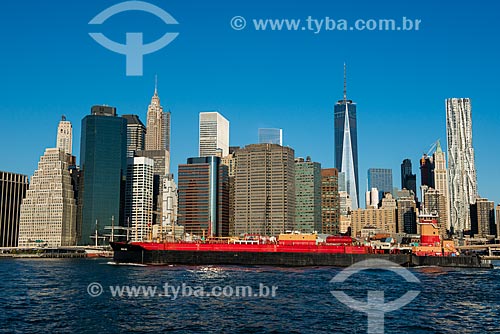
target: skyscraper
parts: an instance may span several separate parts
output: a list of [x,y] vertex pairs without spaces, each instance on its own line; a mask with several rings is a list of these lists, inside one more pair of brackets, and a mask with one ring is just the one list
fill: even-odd
[[78,231],[80,236],[79,243],[85,245],[92,245],[96,243],[96,228],[98,232],[98,243],[103,245],[104,241],[105,226],[110,226],[113,218],[116,225],[124,226],[124,203],[127,162],[126,156],[127,148],[127,120],[121,117],[117,117],[116,108],[107,106],[92,106],[91,115],[87,115],[82,121],[80,160],[81,170],[80,174]]
[[127,120],[127,158],[133,158],[136,152],[140,151],[145,149],[145,144],[146,128],[137,115],[126,114],[121,116]]
[[380,201],[379,192],[377,188],[371,188],[371,190],[368,190],[365,195],[365,205],[366,209],[373,208],[377,209]]
[[241,147],[230,146],[229,149],[229,154],[226,156],[221,158],[221,164],[228,166],[229,202],[229,236],[235,236],[235,232],[234,228],[235,222],[235,182],[236,160],[236,156],[237,152]]
[[423,199],[422,208],[424,212],[430,214],[437,215],[438,226],[440,235],[443,237],[447,236],[447,230],[448,228],[447,223],[449,220],[448,216],[449,210],[447,203],[446,198],[441,192],[436,189],[430,188],[427,186],[423,186]]
[[322,179],[321,184],[321,194],[322,200],[321,204],[322,216],[322,224],[321,233],[337,235],[340,233],[340,199],[338,187],[338,171],[334,168],[321,169],[321,175]]
[[417,234],[417,216],[418,214],[414,197],[402,197],[397,199],[397,233]]
[[37,169],[31,179],[31,183],[21,206],[19,232],[19,247],[25,247],[46,246],[50,247],[71,246],[76,245],[76,219],[77,207],[69,168],[72,163],[72,157],[60,148],[47,148],[44,154],[40,159]]
[[167,227],[171,227],[177,222],[178,202],[178,196],[177,185],[175,182],[173,174],[167,174],[163,179],[162,195],[163,203],[162,207],[163,217],[162,224],[163,230],[167,230]]
[[496,210],[496,222],[497,238],[500,238],[500,205],[499,203],[496,207],[495,212]]
[[474,151],[472,143],[472,127],[471,102],[469,98],[451,98],[446,100],[447,142],[448,140],[448,164],[451,213],[451,228],[455,233],[470,230],[471,226],[470,215],[470,204],[474,204],[477,196],[477,183],[474,159]]
[[71,122],[67,121],[65,116],[62,116],[61,120],[59,123],[57,132],[56,147],[60,149],[64,152],[70,155],[72,154],[72,126]]
[[392,193],[393,189],[392,169],[377,168],[369,168],[368,171],[368,189],[377,188],[379,196],[379,202],[383,197],[384,193]]
[[0,171],[0,247],[18,247],[18,242],[19,228],[20,210],[21,204],[28,188],[28,176],[20,174]]
[[[447,230],[451,229],[450,228],[450,200],[448,188],[448,172],[446,168],[446,159],[445,154],[442,150],[439,139],[437,142],[436,150],[433,155],[434,169],[433,176],[435,188],[443,197],[445,203],[444,212],[440,214],[440,221]],[[444,213],[445,213],[446,218],[444,218]]]
[[338,175],[338,182],[339,192],[342,191],[346,192],[346,176],[345,172],[340,172],[339,170]]
[[358,160],[357,135],[356,104],[351,100],[347,100],[346,91],[346,68],[344,63],[344,95],[343,100],[339,100],[334,107],[335,149],[335,166],[340,172],[345,173],[346,190],[349,194],[352,201],[352,209],[357,209],[359,205]]
[[[352,205],[352,201],[349,195],[346,191],[339,191],[339,208],[340,212],[339,227],[339,233],[347,233],[351,225]],[[339,177],[340,179],[340,172]]]
[[295,230],[306,233],[321,232],[321,226],[321,164],[317,162],[312,162],[309,156],[307,159],[299,158],[295,159],[295,191],[296,195],[295,224]]
[[160,102],[160,99],[158,95],[157,84],[155,84],[155,89],[154,94],[148,107],[147,118],[146,124],[147,128],[145,143],[145,150],[165,150],[170,152],[170,120],[171,116],[170,111],[164,112]]
[[135,156],[138,157],[144,157],[152,159],[154,167],[153,168],[154,177],[153,190],[153,224],[161,224],[163,216],[165,213],[163,207],[163,181],[171,175],[168,170],[170,163],[170,156],[168,151],[164,150],[145,150],[143,151],[136,151]]
[[165,112],[161,105],[158,93],[157,82],[155,77],[155,87],[154,94],[148,107],[146,126],[145,146],[145,150],[137,151],[134,156],[151,158],[154,162],[153,205],[153,224],[158,224],[163,225],[165,216],[169,214],[163,206],[164,201],[163,190],[164,181],[168,181],[170,173],[170,142],[171,120],[171,115],[169,111]]
[[416,187],[416,174],[412,174],[412,164],[410,159],[404,159],[401,165],[401,189],[405,189],[413,191],[413,194],[417,194]]
[[294,150],[289,147],[285,147],[274,144],[251,144],[237,151],[236,158],[235,187],[235,234],[254,233],[270,236],[275,236],[293,229],[295,222],[295,179]]
[[217,151],[219,148],[222,152],[221,156],[223,157],[229,154],[229,121],[217,112],[201,112],[199,116],[199,157],[212,156],[217,156]]
[[490,235],[496,235],[495,216],[495,209],[493,201],[489,201],[484,198],[477,198],[475,203],[471,205],[471,232],[474,236],[483,238]]
[[274,144],[283,145],[282,140],[282,129],[276,128],[259,128],[258,131],[258,143],[263,143]]
[[228,236],[229,230],[229,206],[228,169],[226,165],[221,165],[219,157],[212,156],[206,157],[188,158],[187,163],[179,165],[178,188],[179,203],[178,207],[179,213],[178,221],[180,225],[184,226],[185,232],[199,237],[206,236],[212,237],[217,236],[221,237]]
[[421,185],[424,186],[424,185],[433,188],[435,188],[434,181],[434,163],[433,158],[429,156],[425,153],[420,160]]
[[141,241],[149,239],[152,230],[153,200],[153,170],[154,162],[152,159],[144,157],[128,158],[125,204],[125,218],[127,225],[131,227],[131,232],[130,236],[132,241]]

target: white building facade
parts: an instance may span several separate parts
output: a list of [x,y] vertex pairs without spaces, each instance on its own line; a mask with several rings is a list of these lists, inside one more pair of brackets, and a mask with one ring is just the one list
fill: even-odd
[[443,222],[443,217],[440,217],[442,223],[445,224],[447,230],[451,229],[450,228],[450,200],[448,186],[448,172],[446,166],[446,160],[445,153],[443,152],[439,141],[438,140],[436,150],[433,155],[434,167],[434,178],[435,190],[439,192],[444,198],[446,205],[446,217]]
[[165,227],[173,226],[177,220],[177,205],[178,199],[177,186],[175,182],[172,174],[169,174],[163,178],[163,189],[162,193],[163,199],[163,206],[162,204],[163,213],[162,226]]
[[72,125],[70,121],[67,121],[65,116],[62,116],[61,120],[59,123],[57,131],[56,147],[60,149],[64,152],[71,155],[72,153]]
[[221,150],[221,156],[223,157],[229,155],[229,121],[217,112],[201,112],[199,116],[199,157],[213,156],[217,156],[217,150]]
[[128,159],[127,172],[127,182],[125,200],[125,213],[127,225],[130,227],[130,237],[132,241],[142,241],[150,239],[151,235],[153,218],[153,192],[154,172],[153,174],[154,160],[146,157],[136,157]]
[[19,235],[19,247],[30,247],[43,246],[50,247],[71,246],[76,244],[76,214],[77,208],[70,173],[68,169],[71,163],[71,156],[59,148],[48,148],[40,159],[37,169],[32,177],[26,196],[21,205]]
[[451,98],[446,100],[446,111],[448,154],[449,188],[450,206],[450,215],[451,219],[450,224],[454,232],[471,230],[470,205],[475,203],[477,196],[477,182],[474,158],[474,151],[472,143],[472,129],[471,100],[468,98]]

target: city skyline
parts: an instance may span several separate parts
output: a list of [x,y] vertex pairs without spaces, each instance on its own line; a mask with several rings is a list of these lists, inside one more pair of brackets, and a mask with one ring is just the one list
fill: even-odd
[[[73,124],[71,120],[67,120],[65,115],[63,115],[60,122],[59,121],[58,130],[55,141],[57,146],[64,145],[66,145],[60,149],[65,149],[70,151],[71,153],[73,143],[71,138],[69,139],[69,144],[65,143],[66,144],[61,144],[61,132],[61,124],[63,124],[64,128],[64,129],[68,128],[70,132],[70,137],[71,137],[72,125]],[[136,121],[141,122],[141,118],[140,115],[130,114],[120,114],[117,109],[116,114],[116,116],[121,117],[125,117],[128,119],[132,119],[132,118]],[[367,171],[368,175],[366,180],[368,185],[366,189],[364,190],[368,191],[372,189],[368,183],[369,183],[370,178],[369,174],[375,168],[368,168]],[[438,150],[436,150],[436,143],[439,147],[439,153],[440,151],[441,153],[440,139],[438,139],[437,142],[432,144],[431,147],[432,149],[438,151]],[[200,118],[203,113],[207,114],[211,114],[211,113],[219,115],[226,121],[224,117],[217,112],[209,112],[199,111]],[[157,98],[157,90],[155,86],[155,92],[153,98],[153,99]],[[361,205],[362,201],[358,201],[358,207],[362,208],[363,206]],[[259,143],[257,139],[256,141],[251,143],[247,144],[246,145],[255,144]],[[420,198],[419,190],[417,188],[417,193],[416,195]],[[390,168],[383,168],[381,169],[393,171],[392,170],[391,168]],[[417,186],[420,185],[425,185],[421,182],[417,182]],[[25,174],[23,174],[28,176],[29,177],[31,176],[33,172],[31,173]],[[461,99],[470,101],[470,99],[468,98],[459,98]],[[10,172],[14,173],[18,173],[20,172],[14,171],[7,171]],[[445,101],[449,100],[456,99],[458,98],[450,98]],[[77,141],[75,145],[79,146],[79,142]],[[395,184],[396,188],[402,188]],[[174,168],[178,168],[178,165],[175,165]],[[168,112],[168,115],[170,119],[170,112]],[[479,192],[476,196],[481,196]],[[448,163],[446,163],[446,167],[448,168]],[[338,106],[340,101],[342,101],[341,99],[337,104]],[[245,145],[241,145],[240,147],[244,147]],[[284,146],[288,147],[292,146],[286,145]],[[424,152],[424,156],[427,157],[427,156]],[[147,108],[150,109],[151,105]],[[47,145],[48,148],[51,145]],[[232,145],[228,145],[228,147],[230,146],[234,146]],[[77,159],[79,160],[79,158],[77,155]],[[173,174],[177,175],[177,172]],[[496,200],[493,201],[496,203]],[[403,160],[407,160],[409,159],[405,159]],[[473,123],[473,121],[470,122]],[[421,172],[418,173],[421,174]],[[146,114],[147,116],[147,111]]]
[[[119,114],[138,114],[144,123],[156,72],[161,80],[161,94],[172,115],[172,172],[177,173],[177,166],[188,157],[197,155],[197,117],[201,110],[219,110],[231,123],[231,145],[243,146],[255,142],[255,131],[260,127],[277,127],[287,133],[286,144],[294,148],[297,156],[310,156],[325,168],[334,167],[332,109],[342,90],[342,63],[349,64],[349,95],[356,99],[358,109],[359,176],[363,176],[371,165],[393,169],[396,180],[401,160],[411,158],[419,181],[418,160],[439,137],[445,150],[446,126],[443,102],[448,97],[470,97],[474,104],[473,125],[479,195],[500,203],[500,182],[495,169],[500,159],[488,150],[499,142],[494,135],[500,122],[500,115],[494,108],[498,84],[494,78],[500,73],[497,61],[500,51],[483,32],[497,30],[498,23],[491,18],[496,8],[495,4],[467,5],[470,27],[466,29],[453,16],[464,12],[464,5],[458,4],[452,8],[427,1],[417,5],[406,3],[377,9],[361,6],[363,1],[309,5],[297,3],[284,11],[256,2],[252,8],[244,8],[227,2],[209,5],[221,9],[209,20],[203,16],[205,4],[192,10],[177,1],[167,4],[152,0],[178,19],[183,30],[175,42],[162,51],[144,58],[144,77],[124,77],[124,58],[104,49],[87,36],[87,22],[106,6],[99,3],[77,4],[71,11],[64,2],[43,5],[45,17],[38,17],[43,4],[35,4],[26,10],[14,3],[7,4],[0,25],[14,32],[5,39],[6,47],[16,52],[5,54],[4,92],[0,111],[10,125],[2,137],[4,141],[12,138],[12,145],[3,146],[0,153],[11,158],[2,161],[2,170],[31,175],[45,148],[54,146],[53,126],[63,114],[73,123],[74,138],[80,138],[80,121],[92,105],[105,103],[116,106]],[[278,16],[300,17],[309,12],[315,16],[348,12],[350,17],[373,17],[377,18],[409,16],[422,19],[422,30],[418,32],[324,32],[317,35],[286,32],[262,33],[248,31],[234,32],[226,19],[241,13],[249,17]],[[124,12],[123,19],[116,17],[116,25],[106,27],[109,33],[121,38],[124,32],[135,28],[154,40],[155,29],[164,27],[147,16],[138,18],[137,23],[127,22],[136,14]],[[39,34],[54,34],[56,27],[46,22],[62,23],[68,28],[57,35],[67,42],[50,44],[39,42]],[[23,13],[23,20],[29,20],[39,28],[35,34],[24,29],[17,13]],[[455,53],[454,43],[468,39],[471,47]],[[380,55],[365,52],[376,46],[386,50]],[[365,179],[359,178],[360,194],[364,193]],[[480,47],[487,49],[480,56],[471,51]],[[205,37],[210,33],[218,34],[217,41]],[[74,143],[74,155],[79,156],[78,145]],[[206,30],[203,37],[198,35],[201,26]],[[307,46],[298,53],[296,44]],[[31,132],[32,136],[25,136],[20,129]],[[391,146],[387,152],[382,147],[385,143]],[[94,80],[102,74],[107,80]],[[342,44],[349,46],[341,49],[335,47]]]
[[500,1],[302,0],[190,1],[178,0],[3,1],[0,13],[0,114],[2,118],[0,158],[0,271],[2,279],[1,328],[7,333],[161,333],[166,331],[188,333],[276,332],[291,333],[499,333],[500,285],[500,164],[500,109],[497,96],[500,89]]

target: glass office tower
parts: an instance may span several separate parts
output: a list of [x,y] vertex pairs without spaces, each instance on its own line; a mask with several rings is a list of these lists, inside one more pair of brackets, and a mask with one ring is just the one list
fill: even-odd
[[359,206],[358,158],[357,135],[356,104],[351,100],[347,100],[346,93],[345,66],[344,64],[344,95],[343,100],[339,100],[334,107],[335,157],[335,166],[340,172],[345,174],[346,191],[352,200],[352,210],[356,210]]
[[392,193],[393,189],[392,169],[376,168],[370,168],[368,171],[368,189],[376,188],[379,193],[379,201],[382,200],[384,193]]
[[91,115],[86,116],[82,121],[80,160],[81,171],[79,195],[79,217],[78,222],[79,244],[86,245],[95,245],[97,233],[97,244],[101,245],[106,243],[104,226],[111,226],[113,219],[115,226],[124,224],[124,195],[127,164],[126,156],[127,150],[127,120],[121,117],[117,117],[116,108],[107,106],[92,106]]

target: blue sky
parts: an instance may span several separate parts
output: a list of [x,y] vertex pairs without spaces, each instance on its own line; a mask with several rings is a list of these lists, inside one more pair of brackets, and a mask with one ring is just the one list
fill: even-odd
[[[231,122],[231,145],[244,145],[256,142],[258,127],[279,127],[284,129],[284,142],[295,149],[297,156],[310,156],[325,167],[333,167],[333,105],[342,95],[344,61],[348,67],[348,97],[358,103],[358,127],[360,190],[365,191],[367,168],[393,168],[394,186],[399,186],[400,163],[405,158],[411,158],[416,172],[419,159],[439,137],[445,148],[446,140],[444,99],[450,97],[471,97],[473,107],[473,137],[480,195],[500,203],[500,179],[497,172],[500,161],[498,152],[500,123],[497,98],[500,87],[500,47],[498,43],[500,28],[500,5],[493,1],[458,2],[452,5],[440,4],[435,1],[274,1],[149,1],[169,12],[180,24],[176,26],[166,25],[154,15],[137,11],[118,14],[96,28],[87,23],[101,11],[121,1],[3,1],[0,13],[1,79],[0,102],[1,126],[0,169],[32,175],[45,148],[55,146],[56,127],[61,115],[65,114],[74,125],[74,152],[78,157],[81,120],[95,103],[116,106],[120,114],[135,113],[145,120],[147,107],[154,90],[154,75],[158,74],[160,96],[163,106],[172,111],[172,171],[188,157],[197,155],[198,115],[199,111],[218,110]],[[421,19],[420,31],[323,31],[317,34],[310,31],[257,31],[251,27],[253,19],[305,19],[309,16],[319,19],[327,17],[352,21],[359,19]],[[88,32],[101,32],[111,39],[123,44],[126,32],[143,32],[146,43],[154,41],[168,31],[179,32],[179,36],[164,49],[144,57],[144,76],[128,78],[125,74],[125,57],[105,49],[89,37]],[[247,27],[239,32],[230,27],[231,18],[238,15],[247,18]]]

